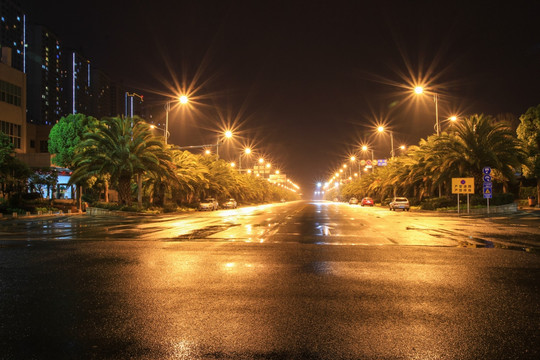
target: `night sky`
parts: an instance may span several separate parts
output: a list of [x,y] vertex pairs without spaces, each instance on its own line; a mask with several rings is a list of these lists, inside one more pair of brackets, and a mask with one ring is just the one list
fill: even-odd
[[540,1],[512,1],[498,6],[492,1],[328,1],[88,1],[84,2],[21,0],[31,19],[47,26],[70,47],[78,50],[112,78],[144,94],[147,105],[156,107],[155,117],[164,117],[161,105],[183,87],[189,89],[192,100],[189,111],[170,112],[171,143],[178,145],[196,145],[215,142],[217,131],[227,125],[238,125],[242,136],[236,144],[222,150],[225,157],[240,152],[241,144],[253,144],[254,150],[271,157],[274,162],[310,193],[314,183],[323,179],[363,142],[370,142],[377,158],[390,157],[389,137],[374,136],[373,123],[384,122],[393,130],[396,144],[413,145],[434,131],[435,107],[431,96],[413,97],[409,86],[421,80],[439,94],[439,112],[441,121],[456,113],[463,116],[476,113],[521,115],[530,107],[540,104]]

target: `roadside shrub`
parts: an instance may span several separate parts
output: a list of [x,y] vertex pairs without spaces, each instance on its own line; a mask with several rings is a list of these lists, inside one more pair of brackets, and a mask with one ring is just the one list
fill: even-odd
[[445,208],[454,206],[457,204],[457,200],[453,197],[445,196],[446,197],[436,198],[432,198],[424,200],[420,205],[420,208],[424,210],[435,210],[441,208]]
[[537,191],[536,187],[521,187],[519,193],[519,198],[522,199],[527,199],[532,196],[536,197],[537,195]]
[[[515,198],[514,199],[514,194],[510,193],[494,193],[492,199],[490,199],[490,206],[494,206],[510,204],[514,202]],[[483,195],[475,194],[470,199],[472,205],[487,205],[487,201],[483,197]]]

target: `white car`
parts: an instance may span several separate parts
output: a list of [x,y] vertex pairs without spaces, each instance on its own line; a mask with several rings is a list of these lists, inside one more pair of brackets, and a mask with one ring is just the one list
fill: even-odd
[[206,198],[206,199],[200,202],[198,208],[199,210],[203,211],[207,210],[211,211],[218,210],[218,207],[219,205],[216,199],[214,198]]
[[234,198],[230,198],[225,202],[220,205],[224,208],[233,209],[237,208],[237,203],[235,199]]
[[408,199],[405,197],[394,197],[392,201],[392,202],[389,203],[389,208],[392,212],[392,210],[401,209],[404,211],[409,211],[410,209],[410,205]]

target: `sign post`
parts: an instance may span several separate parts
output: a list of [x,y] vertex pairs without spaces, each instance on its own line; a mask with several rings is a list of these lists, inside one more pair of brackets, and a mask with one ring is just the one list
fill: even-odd
[[458,205],[457,203],[458,211],[459,215],[459,194],[467,194],[467,213],[471,212],[470,211],[469,202],[469,194],[474,194],[474,178],[452,178],[452,193],[458,195]]
[[483,196],[487,201],[487,213],[489,216],[490,212],[489,202],[492,197],[492,177],[490,176],[491,172],[491,168],[489,167],[484,167],[482,171],[483,171]]

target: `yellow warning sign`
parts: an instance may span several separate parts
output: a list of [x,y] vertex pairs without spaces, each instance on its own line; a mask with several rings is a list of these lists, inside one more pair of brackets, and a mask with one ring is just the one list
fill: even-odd
[[474,194],[474,178],[452,178],[452,193],[455,194]]

